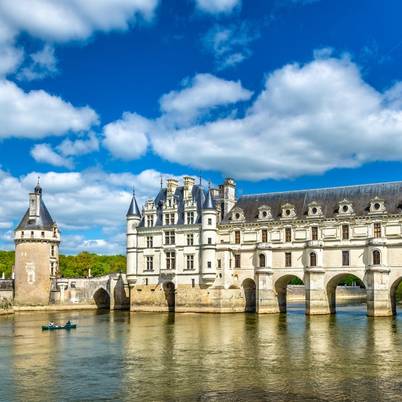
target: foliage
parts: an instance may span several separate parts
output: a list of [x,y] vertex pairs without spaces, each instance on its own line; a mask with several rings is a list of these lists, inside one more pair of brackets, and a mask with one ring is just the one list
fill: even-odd
[[7,310],[12,308],[12,303],[9,299],[3,298],[0,301],[0,310],[3,309],[3,310]]
[[[100,276],[121,271],[125,273],[126,267],[126,257],[121,255],[109,256],[98,255],[93,253],[83,252],[74,256],[60,255],[60,275],[67,278],[70,277],[86,277],[88,274],[88,270],[90,267],[92,276]],[[14,264],[14,251],[0,251],[0,278],[3,271],[5,274],[6,278],[11,278],[12,268]]]

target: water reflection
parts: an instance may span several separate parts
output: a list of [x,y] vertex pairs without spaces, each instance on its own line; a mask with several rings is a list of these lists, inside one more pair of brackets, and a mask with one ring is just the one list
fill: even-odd
[[[126,313],[98,314],[90,312],[49,314],[19,314],[12,318],[0,318],[0,378],[1,400],[35,401],[44,400],[104,400],[201,401],[303,401],[366,401],[399,400],[402,389],[402,356],[399,352],[402,339],[402,326],[400,317],[375,319],[367,318],[364,305],[338,307],[338,315],[305,318],[303,306],[289,306],[288,314],[268,315],[240,314],[226,315],[153,313],[133,314]],[[40,325],[50,319],[61,322],[71,318],[79,323],[77,331],[41,333]]]

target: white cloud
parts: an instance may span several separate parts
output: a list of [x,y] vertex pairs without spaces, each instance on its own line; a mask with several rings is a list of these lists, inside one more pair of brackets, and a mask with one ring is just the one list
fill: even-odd
[[218,70],[222,70],[227,68],[236,66],[251,56],[252,52],[250,47],[251,43],[258,39],[259,35],[256,29],[246,22],[242,22],[241,24],[234,24],[225,26],[221,25],[215,25],[208,31],[202,39],[203,45],[208,52],[212,53],[215,59],[215,65]]
[[[0,41],[0,78],[6,75],[11,72],[15,71],[16,69],[21,63],[23,59],[23,51],[12,46],[8,44],[2,46]],[[1,24],[1,19],[0,22]]]
[[84,107],[78,108],[56,96],[52,96],[44,91],[40,90],[25,92],[10,81],[4,80],[0,81],[0,139],[9,137],[40,138],[53,135],[62,135],[70,132],[78,132],[88,130],[92,125],[97,123],[98,119],[97,114],[90,107]]
[[99,150],[99,141],[94,133],[89,133],[88,138],[72,140],[70,139],[65,139],[57,148],[62,155],[67,157],[71,156],[75,156],[82,155],[94,152]]
[[226,105],[248,100],[252,96],[252,92],[242,87],[240,81],[228,81],[214,76],[210,74],[198,74],[191,80],[186,82],[184,88],[179,91],[173,91],[163,96],[160,101],[161,109],[164,113],[175,114],[179,117],[192,118],[201,112],[219,106]]
[[104,136],[103,145],[115,156],[121,159],[128,160],[139,158],[141,156],[146,152],[148,145],[148,139],[146,133],[148,130],[149,125],[147,120],[138,115],[130,113],[123,113],[122,119],[115,121],[104,126]]
[[[347,58],[326,58],[321,52],[320,58],[303,65],[289,64],[273,72],[267,77],[264,88],[256,99],[245,111],[243,117],[239,117],[236,106],[223,117],[219,114],[209,115],[207,120],[192,121],[183,119],[171,124],[175,109],[164,108],[165,112],[160,118],[150,122],[148,137],[154,151],[167,160],[200,169],[218,171],[241,179],[258,180],[269,178],[279,179],[312,174],[321,174],[334,168],[350,168],[374,161],[402,161],[402,83],[397,83],[386,92],[380,92],[364,81],[357,66]],[[192,118],[193,108],[190,104],[188,112]],[[182,115],[186,115],[185,102]]]
[[54,48],[47,43],[41,50],[30,55],[31,61],[29,65],[21,69],[21,70],[18,74],[18,79],[31,81],[37,79],[41,79],[47,76],[56,74],[58,70],[57,69],[57,60],[54,53]]
[[[62,252],[75,253],[85,250],[89,250],[104,253],[124,253],[125,243],[125,217],[131,198],[133,185],[136,190],[136,194],[139,205],[143,204],[146,199],[155,197],[159,189],[161,173],[154,170],[145,170],[136,175],[131,173],[108,173],[97,170],[91,170],[80,172],[59,173],[55,172],[33,172],[20,177],[16,177],[0,169],[0,191],[3,195],[0,199],[0,238],[4,237],[11,227],[16,227],[28,207],[28,194],[36,184],[38,175],[43,189],[43,198],[52,216],[57,222],[62,232]],[[10,246],[10,242],[0,242],[1,247]],[[164,177],[175,177],[164,173]]]
[[73,168],[73,163],[70,159],[62,157],[53,150],[49,144],[36,144],[31,150],[31,154],[35,161],[48,164],[59,167],[65,167],[70,169]]
[[226,14],[230,13],[241,6],[241,0],[195,0],[197,8],[202,11],[207,13],[214,14],[218,14],[222,13]]

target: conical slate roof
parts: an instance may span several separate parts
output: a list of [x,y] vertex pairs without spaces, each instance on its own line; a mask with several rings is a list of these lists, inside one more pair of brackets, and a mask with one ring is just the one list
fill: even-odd
[[208,192],[207,196],[203,205],[203,209],[215,209],[214,199],[213,198],[211,189],[209,189]]
[[135,195],[134,193],[128,210],[126,217],[127,216],[134,216],[141,217],[141,215],[136,199]]
[[26,212],[24,216],[18,226],[16,230],[51,230],[55,223],[52,218],[43,201],[41,197],[40,202],[40,210],[39,217],[35,218],[29,218],[29,208]]

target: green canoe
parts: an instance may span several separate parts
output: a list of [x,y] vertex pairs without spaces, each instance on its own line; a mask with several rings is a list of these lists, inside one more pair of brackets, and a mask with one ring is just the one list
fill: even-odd
[[66,329],[64,330],[76,329],[77,325],[75,324],[67,324],[62,326],[60,325],[51,325],[53,326],[48,325],[42,326],[42,330],[55,330]]

